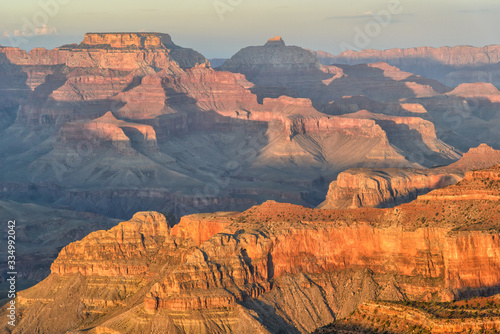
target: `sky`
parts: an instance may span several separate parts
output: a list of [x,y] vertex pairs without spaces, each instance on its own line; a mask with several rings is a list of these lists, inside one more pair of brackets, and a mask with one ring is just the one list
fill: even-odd
[[177,45],[195,49],[208,58],[228,58],[242,48],[251,45],[262,45],[270,38],[280,34],[288,45],[295,45],[314,50],[321,50],[336,54],[347,49],[382,49],[427,46],[433,47],[463,45],[482,46],[500,43],[500,2],[495,0],[294,0],[84,0],[2,0],[0,16],[0,46],[14,46],[29,50],[35,47],[53,48],[65,44],[82,42],[85,32],[161,32],[170,34]]

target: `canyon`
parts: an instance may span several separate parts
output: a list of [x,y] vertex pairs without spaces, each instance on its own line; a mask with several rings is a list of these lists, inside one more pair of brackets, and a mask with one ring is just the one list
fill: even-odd
[[[357,311],[373,318],[373,303],[418,309],[425,303],[459,303],[461,299],[498,294],[498,166],[500,162],[500,93],[496,78],[497,46],[350,52],[335,56],[287,45],[279,35],[258,46],[245,47],[217,68],[197,51],[176,45],[168,33],[132,33],[87,33],[80,44],[69,44],[50,50],[0,47],[0,214],[6,221],[26,211],[19,234],[24,267],[19,270],[24,285],[18,299],[22,319],[16,332],[51,332],[134,333],[139,332],[308,333]],[[5,287],[6,270],[2,270],[1,290]]]
[[[280,200],[313,207],[323,202],[329,184],[345,169],[360,167],[429,167],[451,163],[460,158],[461,152],[484,142],[495,148],[497,132],[484,128],[494,124],[494,106],[477,104],[476,129],[466,137],[442,126],[433,117],[435,100],[459,101],[483,97],[465,97],[435,81],[419,77],[382,63],[365,66],[323,66],[311,51],[296,47],[290,47],[278,36],[261,47],[244,48],[225,64],[227,71],[213,70],[207,60],[196,51],[176,46],[168,34],[146,33],[99,34],[89,33],[80,44],[68,44],[52,50],[34,49],[29,52],[7,47],[0,48],[0,59],[4,73],[0,85],[10,88],[0,91],[2,109],[0,154],[3,160],[0,197],[15,200],[10,184],[20,184],[23,195],[40,204],[87,211],[125,219],[140,210],[168,210],[179,216],[187,213],[220,210],[242,210],[269,199]],[[477,131],[485,135],[481,142],[474,138]],[[415,98],[418,102],[398,100]]]
[[[158,212],[142,212],[106,231],[97,231],[63,248],[52,265],[49,277],[35,286],[19,293],[17,298],[21,320],[13,332],[86,331],[98,333],[130,333],[160,331],[175,333],[207,332],[214,333],[273,333],[281,330],[290,333],[308,333],[337,319],[369,311],[370,303],[392,302],[397,303],[430,302],[449,303],[464,299],[497,294],[500,280],[499,262],[500,166],[467,173],[461,182],[429,193],[408,204],[386,209],[362,208],[355,210],[337,210],[313,209],[270,201],[242,212],[220,212],[185,216],[175,226]],[[467,322],[454,324],[461,328],[469,328]]]

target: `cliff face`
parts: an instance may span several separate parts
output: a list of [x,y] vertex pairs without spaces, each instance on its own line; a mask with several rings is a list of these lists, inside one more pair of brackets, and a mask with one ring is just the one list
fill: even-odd
[[337,321],[314,332],[314,334],[320,334],[337,333],[341,331],[345,333],[376,333],[382,330],[388,330],[392,333],[406,333],[414,331],[424,331],[430,333],[455,333],[468,331],[475,332],[497,332],[500,328],[500,319],[497,312],[498,304],[498,296],[487,298],[477,298],[466,301],[451,303],[420,303],[404,302],[400,303],[378,302],[365,302],[350,316],[346,319]]
[[482,143],[478,148],[471,149],[458,161],[446,167],[427,169],[350,169],[339,174],[338,178],[330,184],[326,200],[319,207],[324,209],[343,208],[376,207],[392,207],[399,204],[409,202],[432,190],[445,187],[456,183],[462,180],[467,172],[472,170],[488,168],[500,163],[500,152]]
[[156,33],[86,33],[81,45],[92,47],[98,46],[99,47],[107,46],[113,48],[166,48],[175,46],[172,41],[170,36],[168,34]]
[[426,193],[434,189],[444,187],[455,183],[462,179],[463,175],[460,173],[436,172],[424,170],[406,169],[383,169],[379,170],[363,169],[351,169],[339,174],[337,180],[331,183],[326,201],[319,206],[321,208],[349,208],[372,207],[390,207],[416,199],[418,195]]
[[499,72],[498,64],[500,61],[500,46],[496,45],[482,47],[461,46],[436,48],[428,47],[421,47],[405,49],[375,50],[369,50],[357,51],[347,50],[336,56],[323,52],[315,53],[324,64],[347,64],[352,65],[378,62],[382,61],[414,73],[438,80],[450,86],[456,86],[462,83],[490,82],[499,87]]
[[383,51],[377,50],[366,50],[359,52],[350,50],[342,52],[338,57],[339,59],[352,60],[353,64],[362,59],[380,59],[383,61],[389,61],[396,60],[400,61],[400,66],[403,62],[424,63],[430,63],[434,62],[446,65],[457,66],[474,65],[478,66],[488,64],[495,64],[500,62],[500,46],[494,45],[483,47],[462,46],[433,48],[431,47],[421,47],[405,49],[392,49]]
[[[16,258],[21,265],[17,268],[18,278],[16,287],[18,291],[25,289],[38,283],[47,277],[50,273],[50,266],[57,256],[61,249],[69,243],[81,239],[93,231],[101,229],[109,229],[120,221],[89,213],[58,209],[35,204],[0,200],[0,218],[5,221],[16,220]],[[0,273],[0,290],[9,291],[9,285],[6,281],[8,268],[4,266]],[[1,256],[8,256],[8,248],[0,252]],[[18,185],[13,185],[16,191],[21,192],[22,186]],[[5,184],[1,187],[6,189]]]
[[[242,212],[208,214],[185,217],[172,229],[161,214],[153,213],[138,213],[131,221],[122,223],[108,231],[99,231],[64,248],[52,266],[52,274],[40,284],[19,294],[18,303],[22,319],[14,331],[37,331],[44,333],[56,328],[61,331],[92,327],[96,330],[122,333],[145,332],[168,328],[170,332],[208,331],[218,333],[234,332],[246,326],[259,334],[281,330],[306,333],[330,322],[336,317],[345,316],[366,300],[431,300],[446,301],[494,291],[500,283],[500,248],[498,198],[500,188],[490,185],[500,179],[498,167],[478,172],[471,172],[461,183],[429,194],[439,200],[428,201],[427,197],[393,209],[323,210],[307,209],[299,206],[269,202]],[[54,312],[64,317],[66,321],[54,323]],[[464,193],[476,196],[463,197]]]

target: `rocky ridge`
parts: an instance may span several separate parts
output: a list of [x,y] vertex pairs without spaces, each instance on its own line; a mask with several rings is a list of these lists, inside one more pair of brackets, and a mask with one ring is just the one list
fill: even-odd
[[404,49],[376,50],[371,49],[359,51],[347,50],[338,55],[334,55],[320,51],[315,53],[324,64],[347,64],[352,65],[378,62],[382,61],[414,73],[438,80],[450,86],[456,86],[462,83],[489,82],[498,87],[500,82],[499,78],[500,46],[496,45],[482,47],[462,46],[433,48],[429,47],[420,47]]

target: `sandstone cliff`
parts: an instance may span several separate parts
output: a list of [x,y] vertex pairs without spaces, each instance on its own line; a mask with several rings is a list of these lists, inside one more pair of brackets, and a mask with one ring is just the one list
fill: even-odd
[[462,179],[462,173],[435,172],[426,170],[406,169],[384,169],[380,170],[362,169],[351,169],[339,174],[337,180],[332,182],[329,189],[326,200],[318,207],[323,208],[349,208],[372,207],[392,207],[402,203],[406,203],[416,199],[418,195],[426,193],[434,189],[444,187],[455,183]]
[[409,202],[432,190],[445,187],[456,183],[463,179],[467,171],[488,168],[500,163],[500,151],[483,144],[469,151],[458,161],[448,166],[428,169],[350,169],[339,174],[337,180],[331,183],[326,199],[319,207],[327,209],[338,208],[383,207],[392,207],[399,204]]
[[122,223],[108,231],[98,231],[64,248],[52,266],[52,274],[40,284],[19,294],[18,302],[21,321],[13,332],[88,330],[95,333],[106,332],[123,333],[168,331],[175,333],[200,332],[227,333],[236,331],[261,333],[278,332],[306,333],[351,313],[359,304],[369,300],[451,301],[465,297],[495,292],[500,282],[498,221],[499,167],[470,173],[460,184],[432,192],[417,201],[392,209],[324,210],[308,209],[293,205],[268,202],[241,213],[232,212],[188,216],[172,229],[162,215],[153,212],[136,214],[131,221]]
[[466,332],[479,333],[483,332],[494,333],[500,331],[500,318],[498,314],[498,295],[487,298],[476,298],[466,301],[447,303],[401,302],[397,303],[385,302],[365,302],[351,315],[346,319],[337,321],[314,332],[314,334],[345,333],[379,333],[384,330],[393,333],[407,333],[411,332],[436,333],[453,333]]

